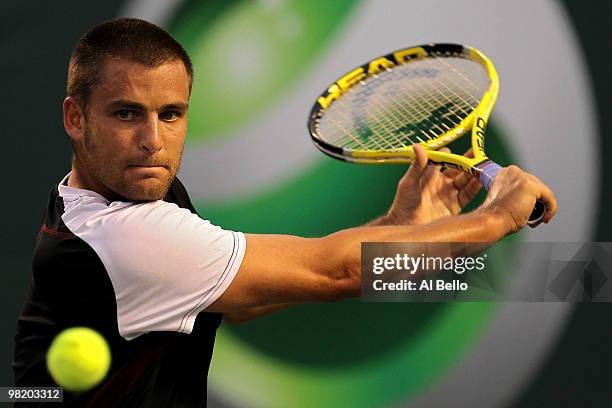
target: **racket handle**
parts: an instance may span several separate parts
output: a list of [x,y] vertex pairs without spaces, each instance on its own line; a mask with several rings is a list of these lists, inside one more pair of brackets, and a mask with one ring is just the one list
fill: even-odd
[[[490,160],[487,160],[477,166],[481,169],[480,176],[480,180],[485,189],[489,190],[497,174],[502,167],[496,163]],[[541,200],[537,200],[527,223],[529,226],[534,227],[541,223],[546,210],[546,206]]]

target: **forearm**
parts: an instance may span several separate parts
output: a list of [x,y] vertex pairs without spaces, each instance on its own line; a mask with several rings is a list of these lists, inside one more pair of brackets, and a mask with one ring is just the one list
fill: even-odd
[[504,237],[507,231],[504,218],[490,211],[475,211],[464,215],[446,217],[426,225],[412,225],[406,226],[386,224],[381,220],[380,226],[373,226],[369,224],[363,227],[349,229],[337,232],[329,236],[345,236],[349,239],[354,238],[360,238],[360,242],[485,242],[494,242]]
[[[270,305],[333,301],[360,295],[360,270],[361,242],[494,242],[502,238],[507,230],[501,222],[502,218],[490,212],[477,211],[466,215],[447,217],[430,224],[413,226],[382,226],[353,228],[341,231],[322,238],[304,238],[280,235],[257,235],[247,234],[247,243],[245,255],[238,273],[229,287],[219,299],[206,310],[213,312],[246,312],[250,309]],[[252,316],[261,314],[255,309]]]
[[[388,218],[382,217],[364,227],[348,229],[320,238],[303,238],[286,235],[257,235],[247,234],[246,250],[239,270],[228,288],[207,310],[213,312],[231,312],[268,305],[306,303],[338,300],[359,295],[361,283],[361,242],[464,243],[482,243],[477,246],[464,246],[462,256],[468,256],[512,233],[520,230],[527,222],[536,199],[540,199],[548,206],[543,222],[549,222],[557,211],[555,195],[541,181],[512,165],[499,172],[484,203],[476,211],[462,215],[453,215],[464,205],[442,212],[446,215],[428,224],[383,226],[388,223]],[[437,256],[428,245],[423,245],[424,252],[417,252],[420,248],[415,249],[415,255]],[[433,219],[425,214],[424,219]],[[450,251],[437,249],[433,251]]]
[[387,213],[371,221],[364,225],[364,227],[384,226],[397,225],[397,223],[393,220],[389,214],[390,213]]
[[[384,226],[372,227],[368,226],[344,230],[333,234],[325,238],[329,241],[326,247],[330,249],[330,253],[325,258],[329,260],[330,265],[341,265],[345,282],[339,286],[343,292],[339,297],[351,297],[359,295],[361,280],[361,242],[406,242],[423,243],[446,242],[469,242],[492,243],[497,241],[505,236],[507,229],[504,219],[490,212],[481,212],[477,211],[468,214],[444,218],[430,224],[417,226]],[[345,248],[339,253],[334,255],[331,251],[338,248]]]

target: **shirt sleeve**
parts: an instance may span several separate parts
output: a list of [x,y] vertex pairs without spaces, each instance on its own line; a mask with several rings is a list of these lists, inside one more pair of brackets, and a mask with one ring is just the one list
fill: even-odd
[[150,331],[171,331],[191,333],[197,314],[205,309],[221,296],[231,283],[239,269],[245,252],[246,242],[244,234],[223,229],[176,205],[161,201],[140,204],[115,202],[101,211],[86,211],[66,222],[71,231],[84,240],[93,248],[106,268],[115,291],[119,332],[125,338],[129,340]]

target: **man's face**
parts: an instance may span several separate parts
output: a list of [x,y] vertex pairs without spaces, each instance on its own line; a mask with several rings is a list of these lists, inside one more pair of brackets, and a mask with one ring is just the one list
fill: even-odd
[[105,64],[99,82],[92,90],[85,119],[83,144],[79,147],[82,162],[90,178],[110,195],[114,194],[132,201],[148,201],[162,199],[166,194],[178,170],[182,156],[187,128],[187,115],[189,92],[189,78],[184,65],[180,60],[168,62],[154,68],[123,60],[111,60]]

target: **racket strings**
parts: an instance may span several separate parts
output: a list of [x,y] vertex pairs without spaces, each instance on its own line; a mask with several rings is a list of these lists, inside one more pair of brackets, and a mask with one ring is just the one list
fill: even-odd
[[[431,90],[421,86],[417,83],[414,83],[430,98],[423,98],[424,103],[425,104],[421,104],[417,98],[412,98],[415,103],[421,108],[422,108],[422,112],[430,112],[434,111],[439,108],[435,106],[435,103],[438,99],[435,94],[436,88],[431,86]],[[450,130],[450,128],[442,121],[439,123],[446,128],[446,130],[442,129],[437,123],[433,122],[432,121],[432,125],[438,129],[441,133],[436,133],[431,129],[428,130],[433,133],[435,138],[436,138]],[[455,102],[451,100],[443,94],[441,94],[445,99],[454,104]],[[449,119],[454,126],[458,125],[449,116]],[[430,107],[428,108],[423,105],[426,104]],[[425,117],[424,113],[421,114]]]
[[[379,123],[383,123],[389,112],[397,112],[401,118],[397,122],[393,124],[396,129],[398,123],[420,123],[428,119],[424,112],[428,110],[419,102],[419,99],[413,96],[415,92],[407,87],[405,81],[397,81],[397,85],[401,86],[405,92],[395,94],[396,100],[392,107],[387,107],[387,103],[372,103],[369,105],[375,113],[371,116]],[[417,130],[425,138],[430,140],[438,136],[430,129],[424,129],[420,128],[402,132],[402,137],[408,139],[410,143],[423,142],[425,141],[418,135]],[[406,145],[405,141],[398,140],[398,137],[393,137],[400,142],[392,146],[393,148]],[[383,119],[377,118],[377,113],[382,113]],[[392,70],[387,70],[387,75],[391,75]],[[383,106],[382,110],[376,108],[378,105]],[[385,97],[381,92],[377,97]],[[418,104],[419,110],[413,107]],[[362,144],[360,147],[370,147]],[[344,140],[340,138],[339,142],[342,143]],[[388,128],[381,126],[388,132]],[[432,132],[430,136],[427,132]],[[378,78],[377,74],[374,79]],[[382,137],[379,133],[377,136]]]
[[[450,76],[451,81],[465,92],[473,100],[467,101],[462,98],[454,92],[452,88],[450,88],[444,84],[448,90],[452,92],[456,96],[462,100],[471,110],[470,111],[475,109],[478,102],[480,98],[473,95],[459,83],[455,81],[453,76]],[[467,77],[459,70],[454,67],[446,58],[436,57],[434,54],[433,59],[438,60],[445,64],[455,72],[459,75],[478,92],[482,91],[476,85],[476,84]],[[463,113],[467,115],[469,113],[462,109]],[[445,97],[445,93],[441,93],[444,97]],[[461,105],[457,107],[461,109]]]
[[476,106],[489,85],[489,81],[484,68],[474,61],[465,58],[436,56],[389,69],[365,80],[348,91],[343,97],[331,104],[328,110],[318,121],[316,125],[319,136],[330,143],[344,148],[372,150],[391,149],[409,146],[410,144],[438,138],[457,126]]
[[[371,149],[375,147],[382,150],[386,148],[394,148],[394,144],[388,140],[387,135],[393,135],[390,129],[386,128],[384,124],[379,118],[385,115],[381,112],[376,112],[379,114],[369,117],[376,122],[375,127],[370,123],[366,123],[362,118],[366,116],[360,101],[363,100],[359,95],[354,98],[358,103],[352,108],[340,105],[336,111],[345,121],[344,125],[330,114],[330,119],[345,135],[337,140],[336,145],[339,141],[341,146],[353,148]],[[364,144],[363,137],[367,137],[371,144]],[[349,93],[355,91],[351,87]],[[369,91],[365,86],[362,90]],[[351,127],[353,131],[346,129]],[[376,109],[376,105],[372,108]]]
[[[390,117],[396,121],[392,124],[401,123],[419,122],[426,119],[419,110],[408,110],[403,107],[411,106],[414,101],[418,104],[418,100],[412,98],[412,101],[409,101],[403,96],[411,94],[407,93],[405,94],[399,94],[398,99],[399,103],[394,106],[390,107],[383,103],[379,105],[374,105],[382,107],[376,113],[380,113],[382,118],[373,115],[376,121],[381,124],[385,131],[390,132],[395,140],[401,145],[404,143],[401,139],[397,137],[397,131],[391,130],[384,126],[384,120]],[[421,142],[425,141],[419,137],[415,131],[411,131],[401,135],[414,142],[411,138],[412,136]],[[431,140],[433,136],[431,136],[421,129],[421,134],[427,139]],[[436,134],[429,129],[435,139]],[[395,143],[393,147],[398,146]],[[401,81],[398,85],[402,85]],[[372,110],[376,111],[376,107]],[[421,117],[417,116],[421,113]]]
[[[424,110],[420,104],[418,99],[411,96],[415,92],[395,93],[395,102],[391,107],[384,103],[370,103],[369,106],[374,113],[371,117],[387,132],[391,131],[384,125],[384,121],[389,119],[389,115],[397,120],[397,121],[391,125],[397,128],[397,123],[418,123],[427,119],[423,112]],[[416,143],[412,137],[421,142],[425,141],[421,138],[415,130],[418,130],[424,138],[429,139],[436,136],[435,132],[427,129],[432,135],[431,137],[424,129],[415,129],[405,132],[401,132],[403,138],[407,138],[412,143]],[[396,132],[392,132],[395,140],[399,142],[391,147],[404,146],[405,142],[395,136]],[[407,87],[405,81],[397,81],[397,85],[403,85],[404,90]],[[388,69],[384,75],[393,76],[392,71]],[[382,81],[383,79],[378,79],[378,75],[375,75],[374,80]],[[411,108],[415,105],[420,105],[420,109]],[[382,109],[375,108],[382,105]],[[343,143],[342,138],[338,142]],[[382,94],[376,95],[380,98]],[[392,113],[397,111],[398,115]],[[369,147],[365,145],[360,147]],[[378,117],[382,114],[382,118]],[[410,97],[407,100],[406,96]]]
[[[382,129],[385,135],[390,136],[394,139],[389,147],[393,148],[398,144],[402,143],[401,139],[397,137],[396,133],[392,129],[387,126],[386,122],[391,122],[387,124],[391,126],[395,123],[389,119],[406,120],[397,117],[396,112],[401,115],[401,110],[397,109],[393,109],[384,103],[378,103],[370,105],[375,114],[371,116],[376,123],[375,129],[379,130]],[[386,140],[386,138],[383,138],[381,133],[375,132],[374,137],[375,135],[374,141],[376,138]],[[381,97],[376,94],[377,99]]]
[[[391,144],[387,142],[389,148],[405,145],[405,141],[397,136],[397,131],[391,130],[388,126],[392,126],[397,129],[397,123],[414,123],[426,120],[422,113],[417,110],[409,110],[403,108],[407,106],[419,101],[414,100],[410,103],[406,103],[403,99],[401,103],[389,108],[386,104],[380,104],[381,109],[376,109],[375,105],[369,110],[379,114],[370,116],[375,123],[373,127],[370,123],[370,129],[373,130],[373,135],[368,140],[378,144],[378,140],[385,140],[385,136],[390,135],[396,143]],[[431,140],[432,136],[436,136],[435,132],[428,130],[432,133],[431,137],[424,129],[416,129],[405,132],[399,132],[402,138],[408,138],[412,144],[417,141],[424,142],[423,138],[420,137],[416,131],[418,130],[425,139]],[[366,148],[371,147],[366,143],[357,139],[357,147]],[[347,136],[336,141],[341,144],[346,143]],[[385,122],[391,122],[387,126]],[[352,140],[355,137],[351,136]]]
[[[338,109],[339,113],[344,117],[354,122],[360,134],[361,138],[355,136],[354,134],[348,133],[342,138],[337,140],[343,146],[348,147],[371,148],[371,144],[365,143],[364,136],[375,145],[379,147],[382,144],[389,148],[394,148],[397,144],[388,140],[387,136],[391,136],[397,143],[402,144],[401,140],[395,136],[394,132],[384,124],[391,117],[397,116],[394,114],[401,111],[387,107],[385,103],[370,103],[368,106],[370,112],[375,111],[374,115],[367,116],[376,123],[367,123],[363,118],[367,117],[363,104],[357,103],[351,110],[347,109]],[[353,96],[357,102],[362,101],[364,95],[369,98],[369,88],[363,85],[357,95]],[[356,91],[353,88],[349,88],[349,94]],[[381,96],[377,94],[374,97],[378,98]],[[383,77],[381,81],[387,80]]]
[[[428,110],[420,102],[417,98],[413,97],[413,92],[410,92],[409,88],[406,83],[400,82],[398,85],[402,87],[405,92],[400,98],[401,102],[408,102],[403,104],[403,106],[412,106],[416,105],[421,109],[412,111],[416,114],[412,115],[409,110],[401,109],[402,105],[400,105],[400,109],[409,112],[410,118],[403,117],[405,120],[409,119],[407,123],[415,122],[419,123],[427,120],[427,116],[423,113]],[[439,136],[435,131],[431,129],[426,130],[435,138]],[[433,138],[422,129],[421,128],[421,132],[428,140]],[[443,133],[445,132],[435,123],[432,125],[437,128]],[[427,99],[428,98],[423,98],[424,103],[431,105]],[[422,142],[424,141],[417,136],[416,138]],[[407,95],[408,99],[404,98],[405,95]]]
[[[334,143],[341,146],[353,148],[357,147],[366,148],[364,144],[356,134],[354,124],[355,121],[349,110],[341,106],[333,111],[338,115],[326,115],[327,119],[332,122],[333,126],[327,128],[331,131],[338,129],[342,131],[343,135],[341,139],[337,139]],[[375,133],[375,137],[371,139],[376,148],[383,150],[385,148],[392,147],[394,146],[378,133]],[[339,116],[345,120],[343,124],[339,118],[336,118],[335,116]],[[351,128],[352,130],[347,129],[347,127]],[[379,144],[379,139],[380,141],[383,144]],[[341,141],[341,145],[337,143]],[[322,133],[320,128],[319,132]]]
[[[338,129],[342,131],[343,135],[341,138],[341,146],[350,147],[354,141],[356,147],[360,147],[364,148],[365,146],[356,133],[353,124],[354,121],[347,110],[340,107],[333,112],[336,113],[341,117],[345,119],[344,124],[340,119],[335,117],[337,115],[329,115],[328,119],[330,120],[335,127],[329,127],[331,131]],[[393,145],[380,135],[378,135],[382,144],[378,144],[377,138],[372,138],[372,141],[375,146],[380,149],[384,149],[385,144],[387,148]],[[351,130],[347,129],[348,126]]]
[[[404,106],[413,107],[418,105],[418,109],[406,110],[400,105],[398,112],[402,113],[402,122],[406,124],[406,119],[412,119],[407,122],[422,122],[428,119],[423,112],[435,111],[436,107],[432,105],[437,98],[435,93],[431,92],[416,82],[412,82],[417,85],[420,90],[420,98],[411,97],[408,99],[404,98],[400,98]],[[437,137],[450,129],[443,119],[449,120],[451,125],[456,126],[457,122],[453,120],[452,111],[445,113],[439,121],[440,125],[434,121],[429,123],[432,128],[423,129],[419,129],[424,137],[431,140],[432,136]],[[408,91],[405,93],[409,96],[415,94],[414,90],[407,87],[404,82],[402,88]],[[404,139],[408,136],[410,144],[415,142],[410,133],[414,134],[414,131],[410,131],[407,135],[402,131]],[[385,132],[389,132],[388,126],[385,126],[383,120],[377,119],[377,121]],[[454,105],[458,105],[463,112],[468,113],[457,102],[445,97],[445,99],[450,101]],[[394,144],[394,147],[407,145],[404,140],[398,144]],[[421,142],[425,142],[422,138],[415,134],[416,139]],[[384,109],[380,111],[384,114],[388,114],[388,109]],[[362,147],[372,147],[366,146],[362,143],[356,143]],[[346,138],[338,141],[341,143],[346,142]],[[459,95],[456,95],[461,99],[466,100]],[[433,128],[438,128],[438,134]],[[431,136],[427,132],[431,132]],[[397,137],[393,138],[397,141]],[[442,129],[443,126],[446,130]],[[378,138],[372,140],[378,140]]]
[[[441,55],[435,55],[435,54],[432,56],[433,60],[439,60],[464,79],[466,83],[470,84],[474,90],[478,93],[482,92],[482,88],[480,87],[475,83],[470,78],[465,76],[463,72],[458,69],[452,64],[451,65],[450,59],[445,58]],[[476,97],[472,95],[471,96],[476,99]]]

